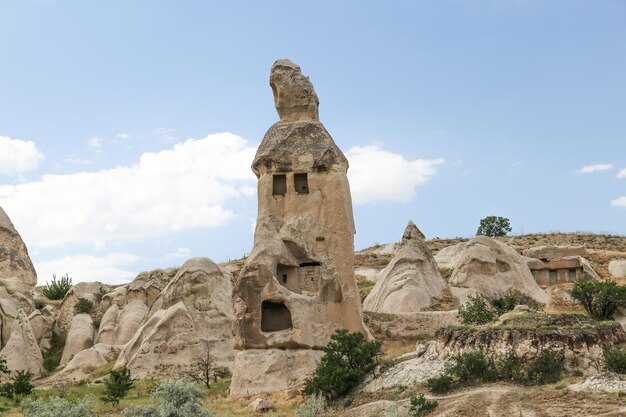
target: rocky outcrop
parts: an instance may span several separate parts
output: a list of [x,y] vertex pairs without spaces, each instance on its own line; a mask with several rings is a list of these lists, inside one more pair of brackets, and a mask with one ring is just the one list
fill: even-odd
[[626,259],[614,259],[609,262],[608,269],[611,277],[619,279],[620,278],[626,278]]
[[97,344],[92,347],[81,351],[75,354],[65,367],[48,382],[55,384],[82,380],[86,378],[99,368],[104,366],[113,360],[119,351],[116,347],[105,344]]
[[620,376],[619,374],[612,372],[604,372],[599,374],[590,376],[585,380],[576,384],[570,385],[570,388],[574,391],[599,392],[626,392],[626,377]]
[[315,121],[319,120],[318,111],[319,100],[310,80],[301,73],[300,67],[290,61],[285,59],[281,59],[276,61],[272,67],[270,78],[270,84],[274,97],[275,107],[280,117],[281,121],[288,122],[303,120],[310,120]]
[[382,313],[367,311],[364,312],[364,319],[367,326],[376,340],[412,340],[424,338],[433,338],[438,328],[460,324],[457,310],[449,311],[430,311],[411,313]]
[[406,403],[402,404],[398,402],[386,400],[380,400],[369,403],[344,411],[343,416],[346,417],[394,417],[408,415],[408,408]]
[[149,309],[142,301],[136,300],[127,304],[120,310],[117,304],[113,304],[102,317],[97,337],[95,342],[111,345],[125,345],[135,334],[139,328]]
[[237,397],[246,397],[267,392],[274,392],[302,386],[304,382],[315,370],[323,354],[323,351],[300,349],[253,349],[240,352],[236,357],[233,367],[233,376],[230,388],[230,395]]
[[6,365],[10,371],[29,371],[36,377],[42,373],[43,369],[43,357],[38,342],[28,318],[23,310],[19,310],[17,315],[12,323],[13,328],[10,338],[0,352],[0,358],[6,360]]
[[91,347],[94,343],[94,330],[92,318],[89,314],[78,314],[72,319],[65,344],[60,364],[64,366],[78,353],[83,350]]
[[409,222],[403,235],[402,242],[399,250],[389,264],[381,273],[381,277],[365,300],[363,306],[364,310],[383,313],[413,313],[428,309],[439,299],[443,297],[445,291],[449,291],[448,286],[438,271],[436,263],[430,251],[423,241],[423,235],[413,222]]
[[584,246],[537,246],[525,250],[521,253],[527,257],[539,259],[547,261],[560,258],[577,256],[586,257],[586,250]]
[[452,262],[453,271],[448,283],[452,288],[452,293],[462,298],[471,292],[480,293],[489,297],[498,297],[510,290],[516,290],[529,296],[537,302],[543,304],[547,303],[547,295],[537,284],[523,258],[519,253],[509,246],[486,236],[479,236],[459,246],[461,250]]
[[441,373],[449,357],[461,353],[482,349],[490,359],[495,360],[512,352],[521,358],[522,363],[530,363],[545,351],[553,351],[563,359],[566,370],[580,370],[587,374],[596,374],[604,368],[604,350],[625,342],[626,334],[618,323],[605,324],[596,322],[586,316],[571,314],[554,315],[534,313],[512,315],[507,319],[502,316],[499,325],[479,327],[472,329],[442,328],[437,331],[435,340],[427,343],[426,349],[421,349],[416,358],[410,359],[384,370],[379,370],[364,383],[363,391],[370,392],[401,385],[419,384]]
[[28,315],[34,310],[33,297],[33,291],[37,281],[37,276],[25,245],[16,229],[2,208],[0,208],[0,337],[0,347],[7,344],[13,328],[13,322],[18,316],[18,310],[22,310]]
[[66,339],[73,319],[76,314],[75,307],[80,299],[86,299],[93,303],[95,309],[97,309],[100,298],[104,298],[104,295],[107,291],[107,287],[99,282],[81,282],[74,285],[65,296],[58,310],[58,315],[55,326],[55,331],[63,341]]

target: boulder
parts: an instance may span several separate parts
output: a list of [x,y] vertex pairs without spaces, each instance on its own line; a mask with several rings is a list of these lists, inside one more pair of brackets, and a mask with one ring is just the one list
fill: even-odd
[[255,412],[262,413],[268,412],[274,410],[274,407],[272,403],[262,398],[258,398],[256,399],[250,403],[249,407]]
[[549,261],[555,259],[578,256],[582,257],[586,256],[586,250],[584,246],[578,245],[580,246],[539,246],[530,248],[523,251],[522,254],[527,257]]
[[63,341],[67,338],[69,329],[73,319],[76,314],[75,307],[81,298],[91,301],[96,310],[100,299],[107,291],[107,287],[99,282],[81,282],[74,285],[65,296],[58,310],[58,317],[55,324],[55,331]]
[[389,264],[380,274],[381,278],[377,282],[373,289],[366,298],[363,305],[364,310],[385,313],[412,313],[429,309],[436,301],[444,296],[444,291],[448,290],[448,285],[439,273],[436,263],[430,251],[423,240],[423,236],[413,222],[409,222],[404,233],[400,248]]
[[625,377],[613,372],[604,372],[599,374],[590,376],[585,380],[576,384],[570,385],[570,388],[574,391],[601,392],[612,392],[621,393],[626,392],[626,377]]
[[286,390],[303,385],[306,378],[313,374],[324,352],[317,350],[295,349],[251,349],[238,352],[233,367],[233,376],[230,387],[230,395],[234,397],[246,397],[263,393],[269,393]]
[[444,248],[434,255],[435,260],[439,268],[454,269],[454,264],[459,255],[464,251],[468,244],[468,242],[460,242],[460,243],[450,246]]
[[29,320],[24,311],[20,309],[12,323],[13,327],[9,340],[0,352],[0,358],[6,360],[8,369],[12,371],[29,371],[37,378],[43,371],[43,357],[37,340]]
[[[498,297],[510,290],[516,290],[527,295],[539,303],[545,304],[548,298],[546,293],[537,284],[523,257],[511,247],[494,239],[484,236],[479,236],[464,244],[462,251],[452,261],[453,271],[448,283],[450,286],[466,290],[465,294],[473,292],[482,294],[489,297]],[[452,292],[459,297],[463,291],[458,292]]]
[[626,278],[626,259],[615,259],[610,261],[608,267],[611,277],[619,279],[620,278]]
[[113,360],[119,351],[116,347],[109,345],[99,343],[88,349],[83,350],[77,353],[58,374],[54,375],[49,382],[55,384],[66,382],[70,382],[83,380],[99,368],[104,366]]
[[77,314],[73,319],[71,323],[64,347],[60,364],[61,366],[65,366],[77,353],[85,349],[92,347],[94,343],[94,328],[92,319],[89,314]]

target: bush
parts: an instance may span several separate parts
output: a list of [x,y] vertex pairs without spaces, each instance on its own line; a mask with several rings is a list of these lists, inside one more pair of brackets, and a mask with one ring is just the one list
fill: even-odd
[[427,400],[424,396],[424,394],[420,394],[419,396],[412,396],[410,402],[409,412],[408,413],[409,417],[420,417],[428,415],[438,407],[439,402],[435,400]]
[[570,293],[573,298],[581,303],[590,316],[599,320],[606,320],[610,319],[619,307],[626,306],[626,287],[618,286],[616,282],[611,280],[601,281],[593,280],[589,277],[585,277],[576,281]]
[[446,365],[444,373],[454,378],[460,383],[473,382],[491,382],[496,380],[497,376],[484,351],[480,349],[473,351],[467,352],[452,356]]
[[43,365],[44,369],[48,372],[52,372],[57,369],[60,363],[61,357],[61,352],[53,349],[49,349],[49,350],[42,352],[43,358]]
[[376,341],[367,341],[362,333],[356,332],[349,332],[343,329],[339,329],[332,335],[331,340],[324,348],[324,354],[313,376],[305,381],[304,392],[308,395],[319,394],[330,400],[336,399],[344,395],[362,381],[365,376],[378,362],[378,357],[380,353],[380,343]]
[[297,417],[321,417],[329,415],[329,410],[326,402],[324,398],[320,395],[314,394],[302,405],[298,406],[297,411]]
[[105,403],[109,403],[115,406],[119,404],[120,400],[125,397],[133,386],[134,382],[131,377],[130,370],[124,367],[117,370],[111,370],[109,376],[108,380],[105,381],[105,393],[101,398]]
[[557,356],[555,352],[550,351],[546,351],[534,360],[526,369],[526,377],[527,381],[538,385],[542,384],[553,383],[559,381],[564,371],[564,367],[563,360]]
[[62,300],[72,287],[72,280],[67,273],[58,280],[55,274],[53,274],[52,282],[49,285],[47,281],[45,286],[42,291],[43,295],[47,297],[50,300]]
[[93,308],[93,304],[90,300],[84,299],[79,299],[77,303],[75,304],[74,309],[75,313],[78,314],[90,314]]
[[429,378],[427,381],[427,387],[430,392],[438,394],[441,393],[445,393],[451,390],[453,386],[454,382],[452,378],[445,373],[437,377]]
[[469,295],[469,300],[459,308],[458,313],[463,324],[480,325],[486,324],[492,321],[496,316],[495,312],[491,307],[483,295],[477,294],[479,295]]
[[142,407],[129,407],[122,412],[123,417],[211,417],[215,415],[209,412],[202,407],[200,400],[208,395],[194,384],[184,380],[167,380],[160,383],[153,392],[152,395],[155,399],[161,397],[161,404]]
[[518,305],[525,305],[536,309],[540,307],[536,301],[527,295],[513,289],[509,289],[506,293],[498,297],[490,299],[490,303],[494,310],[496,315],[499,316],[513,310]]
[[497,361],[496,366],[496,371],[499,379],[519,381],[524,381],[524,372],[521,359],[512,351],[506,355],[502,357]]
[[626,374],[626,351],[619,348],[614,348],[612,349],[608,349],[604,351],[605,365],[606,369],[609,371],[615,372],[619,374]]
[[31,384],[32,374],[28,371],[17,371],[15,375],[11,379],[12,382],[3,384],[0,387],[0,396],[3,396],[9,399],[14,399],[18,401],[31,394],[34,388],[35,387]]
[[51,398],[46,402],[41,399],[25,402],[23,406],[24,416],[29,417],[97,417],[96,414],[91,411],[91,406],[90,402],[83,402],[75,403],[58,397]]
[[482,235],[491,237],[495,237],[504,236],[513,230],[510,225],[510,221],[508,218],[493,216],[487,216],[481,220],[476,235]]

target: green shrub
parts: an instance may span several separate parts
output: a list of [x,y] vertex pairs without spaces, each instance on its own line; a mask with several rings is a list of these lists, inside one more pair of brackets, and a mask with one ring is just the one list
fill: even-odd
[[469,295],[469,300],[463,305],[459,309],[458,313],[463,324],[478,325],[486,324],[492,321],[497,315],[483,295],[477,294],[479,295]]
[[93,303],[89,300],[80,298],[74,307],[74,310],[76,314],[90,314],[93,308]]
[[461,383],[472,382],[491,382],[496,380],[497,376],[484,351],[481,349],[473,351],[466,352],[450,357],[449,361],[446,366],[444,372]]
[[504,314],[514,309],[518,305],[526,305],[532,308],[538,308],[540,307],[536,301],[527,295],[513,289],[510,289],[502,295],[491,299],[490,303],[497,316]]
[[367,341],[363,334],[356,332],[349,332],[343,329],[339,329],[332,335],[331,340],[324,348],[324,354],[313,376],[305,381],[304,392],[308,395],[319,394],[330,400],[336,399],[344,395],[361,382],[367,373],[377,364],[380,353],[380,343],[376,341]]
[[105,382],[105,393],[101,398],[105,403],[109,403],[115,406],[119,404],[120,400],[125,397],[133,386],[134,382],[131,377],[130,370],[125,367],[116,370],[110,370],[109,377]]
[[507,380],[522,381],[524,380],[524,372],[521,359],[512,351],[499,359],[496,363],[496,371],[499,379]]
[[49,349],[49,350],[42,352],[43,358],[43,365],[44,369],[48,372],[53,372],[59,366],[62,354],[57,350],[53,349]]
[[72,280],[67,273],[58,280],[55,274],[53,274],[52,282],[49,285],[47,281],[45,286],[42,291],[43,295],[47,297],[50,300],[62,300],[72,287]]
[[479,227],[476,233],[477,236],[482,235],[492,237],[506,236],[512,229],[510,225],[510,220],[507,218],[496,216],[488,216],[482,219],[481,219]]
[[538,357],[534,361],[530,363],[526,369],[526,377],[527,381],[538,385],[543,384],[554,383],[560,380],[564,371],[564,366],[562,358],[558,357],[556,353],[551,351],[545,351]]
[[418,397],[414,395],[411,397],[409,411],[408,413],[409,417],[420,417],[428,415],[438,407],[439,402],[435,400],[429,400],[424,397],[424,394],[420,394]]
[[60,398],[56,397],[50,398],[47,402],[42,399],[38,399],[33,401],[26,401],[23,405],[24,417],[97,417],[96,414],[91,411],[91,405],[89,401],[76,403]]
[[214,414],[204,409],[200,400],[208,395],[193,383],[183,380],[167,380],[160,383],[153,392],[152,395],[155,399],[161,398],[160,404],[141,407],[129,407],[122,412],[123,417],[212,417]]
[[570,293],[573,298],[581,303],[590,316],[599,320],[606,320],[610,319],[619,307],[626,306],[626,287],[618,286],[616,282],[611,280],[601,281],[593,280],[587,276],[576,281]]
[[626,374],[626,351],[619,348],[614,348],[612,349],[608,349],[604,351],[605,365],[606,369],[609,371],[615,372],[619,374]]
[[450,376],[445,373],[437,377],[429,378],[427,381],[427,387],[430,392],[438,394],[441,393],[445,393],[449,391],[453,388],[454,381]]
[[296,412],[298,417],[321,417],[329,415],[329,410],[327,404],[325,400],[321,395],[314,394],[308,398],[306,402],[298,407]]
[[31,383],[32,375],[29,371],[25,371],[17,371],[15,375],[10,378],[12,382],[3,384],[0,387],[0,396],[3,396],[9,399],[14,399],[18,401],[30,395],[34,389],[34,387]]

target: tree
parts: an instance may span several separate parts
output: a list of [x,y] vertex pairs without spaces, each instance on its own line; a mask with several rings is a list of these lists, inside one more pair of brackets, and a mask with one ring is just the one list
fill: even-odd
[[618,286],[616,282],[611,280],[602,281],[594,280],[587,276],[576,281],[570,293],[573,298],[581,303],[590,316],[597,319],[602,320],[610,319],[619,307],[626,306],[626,287]]
[[349,332],[344,329],[338,329],[331,337],[331,341],[323,348],[324,354],[313,376],[305,381],[304,391],[307,395],[320,394],[330,400],[336,399],[344,395],[351,389],[360,383],[368,372],[377,364],[380,353],[380,342],[374,341],[367,341],[363,334],[358,332]]
[[108,380],[105,383],[105,393],[101,398],[105,403],[109,403],[115,406],[119,404],[120,400],[125,397],[133,386],[135,381],[131,378],[130,369],[124,367],[117,370],[111,370]]
[[480,221],[480,225],[475,235],[482,235],[491,237],[495,237],[504,236],[511,232],[512,230],[509,219],[508,218],[493,216],[487,216]]
[[184,376],[194,382],[204,384],[209,389],[211,388],[211,384],[216,381],[219,377],[224,375],[226,373],[223,369],[216,367],[216,362],[211,354],[210,349],[207,345],[206,355],[195,360],[192,365],[192,368],[184,373]]

